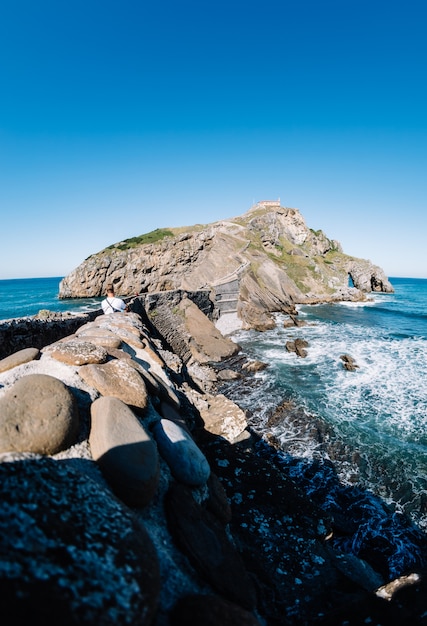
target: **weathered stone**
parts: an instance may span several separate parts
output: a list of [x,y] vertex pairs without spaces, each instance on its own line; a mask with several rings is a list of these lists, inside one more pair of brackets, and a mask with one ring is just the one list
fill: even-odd
[[207,396],[208,399],[207,404],[200,406],[200,415],[204,422],[205,429],[211,433],[222,437],[231,443],[235,441],[248,426],[245,413],[239,406],[222,394],[212,395]]
[[289,340],[285,342],[285,347],[288,352],[296,352],[295,343],[293,340]]
[[109,349],[116,349],[120,347],[122,340],[114,333],[110,330],[106,328],[102,328],[95,326],[90,327],[92,328],[81,329],[76,332],[77,336],[82,340],[90,342],[96,345],[99,345]]
[[[387,625],[421,623],[426,614],[425,566],[427,562],[425,534],[402,515],[389,510],[373,534],[363,538],[364,513],[362,489],[338,489],[341,501],[333,506],[333,518],[329,517],[328,486],[317,482],[321,489],[313,488],[319,478],[317,461],[307,463],[304,474],[285,471],[268,442],[279,448],[276,437],[259,439],[254,431],[247,429],[242,434],[253,432],[252,440],[232,445],[225,439],[199,427],[199,406],[209,409],[210,396],[204,392],[192,374],[194,363],[185,363],[176,355],[176,375],[170,374],[170,358],[164,357],[168,367],[159,373],[163,385],[173,382],[170,386],[182,400],[180,414],[191,424],[196,443],[208,460],[213,471],[203,487],[191,491],[203,511],[212,513],[242,557],[257,593],[257,614],[263,625],[294,624],[315,624],[319,626],[371,623]],[[193,568],[173,544],[163,516],[164,495],[174,478],[162,461],[158,489],[149,504],[136,512],[145,523],[162,561],[162,589],[159,612],[150,624],[168,624],[169,612],[175,601],[193,591],[204,592],[211,583],[200,568]],[[57,453],[55,461],[61,470],[70,467],[92,476],[101,487],[101,497],[119,502],[106,487],[97,463],[92,461],[87,438],[90,404],[97,396],[96,389],[83,383],[76,367],[57,362],[49,357],[52,347],[42,350],[42,358],[0,374],[0,398],[17,378],[33,373],[50,371],[66,382],[78,401],[83,424],[76,445]],[[329,464],[338,457],[339,447],[326,443],[330,431],[321,427],[318,420],[309,415],[302,417],[288,406],[285,423],[296,426],[331,452]],[[20,602],[21,588],[2,581],[3,545],[0,537],[0,596],[13,601],[14,626],[29,623],[34,600]],[[38,573],[39,545],[25,525],[19,526],[15,509],[10,508],[14,524],[10,524],[6,512],[0,524],[0,535],[13,528],[14,551],[21,540],[20,529],[31,542],[24,547],[32,557],[29,569]],[[52,526],[64,516],[70,521],[69,533],[81,532],[79,519],[67,517],[67,506],[82,507],[91,494],[84,491],[82,499],[63,497],[63,510],[57,507],[50,520]],[[198,534],[197,513],[189,523],[193,529],[190,541],[201,545],[192,549],[201,559],[210,535],[216,546],[216,535],[211,528]],[[128,615],[131,624],[141,624],[140,617],[131,610],[104,619],[96,612],[93,623],[124,626]],[[328,546],[350,546],[356,536],[359,555],[371,566],[367,569],[357,556],[347,556],[337,564]],[[371,591],[378,570],[387,581],[390,567],[415,572]],[[55,612],[54,623],[69,626],[86,622],[61,605],[60,617]],[[109,552],[110,533],[104,518],[100,515],[96,520],[101,530],[97,537],[102,550]],[[34,453],[5,452],[0,455],[2,465],[33,457]],[[124,343],[125,351],[111,349],[123,360],[138,361],[140,353]],[[40,594],[46,607],[62,598],[56,587]],[[65,569],[69,557],[62,543],[53,547]],[[151,406],[144,419],[147,425],[156,419],[161,402],[157,398],[154,411]],[[86,605],[99,598],[115,611],[114,599],[92,593]],[[396,562],[396,545],[405,547],[405,569]],[[172,346],[162,347],[158,334],[151,342],[162,355],[168,355]],[[15,551],[4,568],[18,567],[22,554]],[[113,562],[109,575],[102,576],[101,585],[110,585],[117,570]],[[283,423],[284,415],[276,411],[267,426]],[[50,510],[36,502],[35,506],[49,521]],[[81,588],[72,586],[76,609]],[[233,366],[243,367],[245,357],[233,359]],[[7,621],[10,604],[4,604],[6,626],[13,626]],[[217,601],[211,596],[213,619],[216,615]],[[190,516],[194,514],[184,498],[182,505]],[[89,559],[84,553],[81,568],[87,568]],[[0,520],[3,513],[4,501],[0,491]],[[234,613],[223,612],[223,619],[233,619]],[[49,624],[50,616],[43,613],[41,622]],[[86,571],[81,583],[85,590],[88,578]],[[99,505],[91,514],[95,518],[101,509]],[[208,551],[207,568],[213,555]],[[18,479],[27,481],[27,475],[21,474]],[[98,570],[92,578],[98,584]],[[34,506],[29,497],[25,506]],[[124,597],[119,589],[119,604]],[[352,461],[359,462],[355,453]],[[123,532],[129,532],[125,523]]]
[[26,363],[39,358],[40,356],[40,350],[37,348],[25,348],[1,360],[0,361],[0,373],[7,371],[22,364]]
[[140,410],[144,411],[147,407],[148,397],[146,386],[140,374],[124,360],[114,360],[104,364],[90,364],[79,367],[79,374],[86,383],[98,390],[101,395],[106,396],[112,396],[118,398],[127,404]]
[[215,590],[229,600],[248,610],[253,610],[256,605],[256,593],[252,582],[235,547],[230,541],[222,524],[211,514],[195,501],[189,488],[179,483],[171,486],[165,498],[165,504],[168,524],[170,531],[178,546],[182,549],[198,572],[209,582]]
[[128,312],[124,314],[116,316],[100,315],[95,321],[100,326],[107,327],[114,331],[120,328],[133,333],[136,337],[140,338],[141,334],[144,330],[144,326],[141,319],[140,315],[135,313]]
[[242,326],[243,330],[248,330],[252,329],[257,331],[262,332],[274,329],[275,325],[275,321],[271,314],[260,307],[255,307],[245,302],[243,302],[238,304],[238,312],[239,316],[242,320]]
[[81,325],[76,331],[76,337],[77,335],[78,334],[83,334],[86,332],[96,332],[99,328],[99,323],[96,321],[99,319],[99,315],[98,318],[95,319],[91,321],[86,322],[86,323]]
[[139,359],[134,358],[130,358],[126,362],[130,364],[142,377],[147,387],[149,394],[156,396],[160,395],[161,391],[159,382],[149,370],[141,364]]
[[52,376],[44,374],[31,374],[22,377],[6,390],[0,398],[0,452],[14,451],[31,452],[42,454],[54,454],[72,445],[75,441],[79,424],[79,418],[76,400],[70,390],[63,382]]
[[218,378],[217,374],[213,367],[209,365],[205,364],[201,364],[196,361],[192,361],[187,364],[186,368],[189,375],[202,389],[206,389],[211,388],[213,384],[217,382]]
[[140,318],[134,314],[129,314],[114,315],[104,315],[99,317],[95,322],[99,329],[104,329],[114,333],[117,336],[124,342],[133,347],[139,349],[143,349],[142,336],[142,326]]
[[116,348],[107,348],[108,356],[117,359],[121,359],[126,360],[130,364],[133,360],[132,355],[128,352],[122,349],[122,347],[118,349]]
[[64,342],[57,342],[50,352],[50,356],[57,360],[70,365],[75,365],[94,364],[105,363],[108,355],[106,350],[101,346],[89,342],[77,339]]
[[261,371],[267,368],[268,364],[258,360],[253,360],[255,361],[250,361],[247,363],[243,365],[243,369],[245,369],[250,372],[256,372]]
[[150,364],[143,360],[132,355],[125,350],[121,349],[108,349],[108,355],[113,359],[123,360],[140,374],[146,384],[147,390],[150,396],[159,396],[161,392],[159,380],[158,376],[155,377],[154,373],[149,370]]
[[139,350],[144,349],[144,345],[143,341],[136,336],[134,332],[129,331],[126,329],[122,329],[118,328],[116,333],[122,341],[126,343],[130,346]]
[[227,368],[227,369],[220,370],[217,375],[219,379],[224,381],[235,380],[239,379],[241,377],[240,373],[233,370]]
[[240,348],[237,344],[230,339],[223,336],[213,323],[189,298],[185,298],[180,302],[179,309],[184,314],[185,325],[186,329],[190,336],[189,341],[190,350],[194,359],[200,363],[218,362],[230,357],[238,353]]
[[[375,595],[380,598],[390,601],[404,589],[411,587],[417,590],[414,595],[423,596],[422,590],[420,589],[423,578],[419,573],[412,573],[411,574],[403,575],[387,583],[382,585],[377,589],[375,591]],[[425,588],[425,581],[423,585]],[[420,593],[416,592],[420,591]]]
[[143,349],[143,353],[145,353],[149,362],[151,361],[157,364],[161,367],[165,367],[165,363],[163,358],[159,354],[157,350],[153,347],[152,343],[145,339],[144,338],[142,347]]
[[69,462],[43,459],[0,463],[0,570],[1,622],[3,626],[19,626],[32,623],[53,626],[131,625],[151,626],[157,609],[160,590],[160,578],[158,557],[149,535],[133,513],[97,481],[84,473],[84,463],[80,469]]
[[174,477],[182,483],[193,486],[200,486],[205,484],[209,477],[210,472],[210,468],[206,458],[187,431],[174,422],[163,418],[153,424],[153,434],[156,440],[160,454],[167,463]]
[[156,491],[159,479],[159,460],[156,446],[148,433],[128,406],[119,399],[112,397],[100,397],[91,404],[91,416],[92,420],[89,441],[92,457],[96,460],[116,494],[127,504],[131,506],[142,507],[148,504]]

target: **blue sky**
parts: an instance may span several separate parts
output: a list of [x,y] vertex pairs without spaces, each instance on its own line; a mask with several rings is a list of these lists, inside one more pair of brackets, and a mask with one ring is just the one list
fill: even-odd
[[372,260],[390,276],[427,277],[426,237],[427,233],[427,2],[423,0],[314,0],[214,1],[74,0],[66,3],[55,0],[5,0],[0,9],[0,200],[1,218],[0,279],[66,275],[90,255],[117,241],[163,227],[207,223],[243,214],[258,200],[279,198],[284,206],[299,208],[308,226],[340,241],[345,253]]

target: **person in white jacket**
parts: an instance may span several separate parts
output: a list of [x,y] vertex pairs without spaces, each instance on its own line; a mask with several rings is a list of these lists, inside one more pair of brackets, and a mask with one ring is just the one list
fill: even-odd
[[107,288],[106,294],[106,298],[101,302],[101,306],[104,314],[109,314],[117,312],[125,312],[127,309],[127,305],[122,299],[115,296],[114,288],[111,286]]

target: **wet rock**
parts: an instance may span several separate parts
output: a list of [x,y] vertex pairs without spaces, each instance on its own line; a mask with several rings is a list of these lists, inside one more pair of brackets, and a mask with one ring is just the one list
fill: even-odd
[[[313,503],[293,480],[267,460],[256,453],[252,447],[241,445],[230,445],[223,439],[210,437],[201,446],[211,465],[212,470],[219,478],[230,500],[232,513],[229,527],[240,554],[257,587],[258,610],[268,624],[304,624],[313,624],[319,606],[326,607],[331,589],[336,589],[345,578],[332,563],[327,551],[324,539],[329,534],[330,524],[329,516]],[[291,616],[297,616],[294,623]]]
[[343,362],[343,364],[344,368],[348,371],[354,371],[359,367],[356,363],[354,358],[347,354],[345,354],[340,356],[340,358]]
[[308,343],[305,339],[298,338],[293,341],[287,341],[285,345],[287,352],[295,352],[299,356],[303,358],[306,357],[308,353],[305,349],[308,345]]
[[372,592],[384,584],[384,581],[380,574],[374,571],[372,567],[365,561],[351,554],[340,553],[330,549],[328,552],[334,564],[337,568],[357,585],[368,591]]
[[89,441],[91,452],[116,494],[127,504],[131,506],[146,506],[152,498],[157,488],[159,480],[159,460],[156,446],[148,433],[128,406],[119,399],[112,397],[100,397],[91,404],[91,416],[92,420]]
[[32,452],[40,454],[54,454],[72,445],[75,441],[79,425],[79,417],[76,399],[68,387],[60,380],[52,376],[44,374],[31,374],[18,379],[0,398],[0,452],[14,451],[25,452]]

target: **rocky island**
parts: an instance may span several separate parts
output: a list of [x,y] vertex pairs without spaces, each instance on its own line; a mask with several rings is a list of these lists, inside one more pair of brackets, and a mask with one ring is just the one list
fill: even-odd
[[366,294],[373,291],[392,292],[393,288],[382,269],[368,261],[345,255],[339,242],[328,239],[323,232],[310,230],[298,209],[282,207],[279,202],[267,201],[258,203],[241,216],[203,226],[163,229],[114,244],[91,256],[61,281],[58,295],[61,299],[103,296],[108,284],[113,284],[116,292],[124,296],[180,290],[194,292],[208,289],[216,318],[225,313],[235,312],[243,327],[264,330],[275,326],[271,312],[290,312],[296,304],[366,299]]
[[0,363],[0,547],[0,583],[3,623],[16,626],[36,620],[44,624],[133,626],[148,625],[267,626],[327,624],[424,624],[426,610],[425,577],[427,539],[410,521],[385,510],[387,520],[409,536],[416,549],[412,568],[391,577],[381,556],[393,548],[381,531],[363,556],[341,551],[335,537],[357,532],[357,517],[346,514],[331,516],[284,471],[273,445],[261,438],[238,405],[222,393],[226,381],[239,379],[242,385],[256,383],[255,372],[264,364],[248,361],[224,330],[227,321],[241,328],[267,329],[274,323],[273,312],[286,313],[290,324],[298,324],[295,304],[367,298],[370,292],[394,290],[381,269],[366,261],[344,255],[339,244],[307,228],[299,211],[261,202],[243,216],[203,227],[162,231],[156,241],[127,240],[90,257],[61,282],[61,298],[100,296],[109,282],[129,301],[130,312],[124,314],[72,316],[41,315],[30,321],[1,325],[3,353]]

